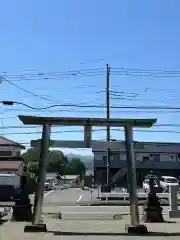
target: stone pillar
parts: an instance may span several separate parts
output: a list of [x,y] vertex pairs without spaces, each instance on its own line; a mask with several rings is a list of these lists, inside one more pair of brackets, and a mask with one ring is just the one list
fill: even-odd
[[169,203],[170,207],[169,212],[169,217],[172,218],[179,218],[180,216],[180,210],[178,210],[177,197],[177,193],[178,187],[176,186],[170,185],[169,188]]

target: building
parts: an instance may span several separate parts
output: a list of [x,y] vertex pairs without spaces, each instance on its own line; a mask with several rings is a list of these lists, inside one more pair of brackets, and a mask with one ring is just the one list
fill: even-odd
[[26,148],[22,145],[18,143],[8,139],[2,136],[0,136],[0,158],[3,157],[20,157],[21,155],[21,151],[25,149]]
[[[161,175],[169,175],[173,176],[178,177],[180,176],[180,143],[174,143],[152,142],[138,142],[134,141],[134,153],[136,162],[137,182],[138,185],[141,185],[143,181],[146,174],[151,170],[155,171]],[[117,172],[117,171],[126,167],[126,154],[125,145],[124,141],[116,141],[112,143],[111,153],[111,157],[109,171],[109,178],[111,179]],[[107,175],[107,151],[102,148],[98,146],[99,149],[92,149],[94,154],[94,166],[95,176],[96,182],[106,183]],[[124,175],[120,180],[119,184],[123,184],[127,183],[127,176],[126,171]]]
[[25,147],[24,146],[20,144],[10,140],[2,136],[0,136],[0,173],[14,173],[21,174],[21,173],[23,170],[24,165],[23,160],[21,157],[21,151],[25,149]]

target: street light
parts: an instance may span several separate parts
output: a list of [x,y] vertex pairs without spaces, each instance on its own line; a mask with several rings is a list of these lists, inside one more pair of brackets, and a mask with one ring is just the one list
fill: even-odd
[[[68,107],[85,108],[89,108],[102,109],[106,109],[106,106],[104,105],[90,105],[72,104],[56,104],[41,108],[35,107],[33,107],[27,104],[21,102],[15,101],[0,101],[0,103],[4,104],[5,105],[9,105],[18,104],[23,105],[29,108],[38,110],[42,110],[49,109],[55,107]],[[149,106],[137,105],[133,106],[129,105],[123,105],[119,106],[111,106],[111,109],[128,109],[145,110],[180,110],[180,108],[178,105],[177,107],[171,106]]]
[[33,107],[29,105],[22,102],[14,101],[8,101],[4,100],[6,101],[0,101],[0,103],[3,103],[1,104],[11,106],[15,104],[22,105],[29,108],[34,109],[42,109],[40,108]]
[[12,105],[16,102],[10,101],[2,101],[0,102],[4,104],[2,105]]
[[46,107],[40,108],[31,106],[22,102],[14,101],[0,101],[0,103],[3,103],[1,104],[11,106],[15,104],[22,105],[29,108],[36,110],[42,110],[47,109],[53,107],[54,107],[54,105]]
[[[3,103],[1,104],[11,106],[15,104],[16,104],[24,106],[34,110],[44,110],[49,109],[54,107],[63,106],[72,106],[69,104],[58,104],[52,105],[45,107],[34,107],[29,105],[22,102],[14,101],[0,101],[0,103]],[[60,110],[58,111],[64,111],[62,112],[67,111],[69,112],[71,110]]]

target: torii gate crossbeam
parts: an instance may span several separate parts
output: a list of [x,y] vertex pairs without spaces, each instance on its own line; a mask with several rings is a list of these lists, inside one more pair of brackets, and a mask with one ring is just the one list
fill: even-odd
[[36,225],[36,228],[41,222],[41,217],[43,201],[44,191],[44,185],[46,173],[47,164],[48,160],[48,152],[50,141],[50,134],[52,125],[75,126],[84,126],[85,135],[86,141],[86,147],[89,148],[91,147],[91,134],[92,126],[96,126],[105,127],[109,126],[112,127],[124,127],[125,135],[125,140],[127,159],[127,167],[129,191],[130,204],[130,208],[131,226],[135,226],[135,227],[139,225],[139,216],[137,200],[136,187],[136,171],[134,155],[133,146],[133,127],[146,127],[144,128],[152,127],[156,123],[157,119],[117,119],[95,118],[90,118],[56,117],[45,117],[29,116],[19,115],[19,119],[26,125],[43,125],[41,144],[40,160],[39,165],[39,170],[40,168],[38,179],[37,190],[35,195],[34,208],[34,214],[33,225]]

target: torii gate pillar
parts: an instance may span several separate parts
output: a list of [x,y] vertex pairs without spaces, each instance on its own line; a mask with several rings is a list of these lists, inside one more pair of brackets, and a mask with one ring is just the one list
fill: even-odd
[[41,217],[43,201],[44,193],[44,185],[46,173],[46,169],[48,160],[48,154],[50,142],[50,133],[51,125],[76,126],[84,126],[84,138],[86,147],[91,147],[91,134],[92,126],[107,127],[107,126],[118,127],[124,127],[125,135],[126,152],[127,156],[128,180],[129,189],[130,207],[131,225],[126,228],[129,233],[147,233],[147,227],[139,224],[139,217],[137,201],[136,188],[136,171],[134,155],[133,146],[133,134],[132,127],[151,127],[155,122],[156,124],[156,119],[117,119],[95,118],[72,118],[64,117],[66,118],[58,117],[48,117],[26,116],[19,116],[19,118],[24,124],[33,125],[42,125],[43,127],[40,158],[38,180],[38,187],[36,193],[34,205],[34,214],[33,225],[30,227],[25,227],[25,230],[34,231],[47,231],[45,224],[41,225]]

